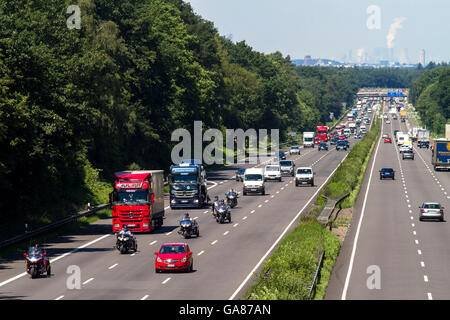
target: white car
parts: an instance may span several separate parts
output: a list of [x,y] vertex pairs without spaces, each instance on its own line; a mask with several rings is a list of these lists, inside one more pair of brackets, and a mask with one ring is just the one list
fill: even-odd
[[385,122],[386,124],[390,124],[391,122],[388,118]]
[[291,146],[289,151],[290,155],[295,154],[299,155],[300,154],[300,150],[299,146]]
[[300,185],[307,184],[311,184],[309,185],[314,186],[314,173],[311,167],[300,167],[296,169],[295,181],[295,185],[296,187]]
[[280,183],[282,180],[281,173],[281,169],[279,165],[275,165],[271,164],[273,165],[266,165],[264,175],[264,180],[278,180]]
[[399,147],[399,152],[401,153],[405,151],[412,150],[412,145],[406,144],[404,144]]

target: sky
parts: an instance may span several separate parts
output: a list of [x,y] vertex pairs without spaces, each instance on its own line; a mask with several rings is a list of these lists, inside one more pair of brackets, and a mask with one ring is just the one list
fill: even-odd
[[426,54],[426,64],[430,61],[450,61],[450,0],[274,0],[184,0],[190,3],[195,12],[205,19],[213,22],[219,33],[224,36],[232,35],[233,42],[245,40],[254,50],[266,53],[280,51],[284,56],[290,55],[291,59],[303,59],[305,55],[310,55],[314,58],[326,58],[341,61],[348,58],[350,49],[353,60],[362,59],[365,53],[372,57],[375,53],[374,48],[393,48],[390,54],[398,60],[411,63],[419,62],[420,49],[424,49]]

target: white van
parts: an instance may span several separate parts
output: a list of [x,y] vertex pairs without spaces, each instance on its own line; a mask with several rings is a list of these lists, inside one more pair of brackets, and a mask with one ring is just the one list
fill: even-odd
[[282,181],[280,165],[274,164],[268,164],[270,165],[266,165],[264,173],[264,178],[266,181],[269,180],[277,180],[280,182]]
[[248,193],[260,193],[265,196],[264,172],[264,169],[260,168],[249,168],[245,170],[243,182],[243,193],[244,197]]

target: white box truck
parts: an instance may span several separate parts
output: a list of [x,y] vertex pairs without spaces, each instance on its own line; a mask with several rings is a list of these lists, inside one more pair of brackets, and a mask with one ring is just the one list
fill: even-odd
[[310,147],[314,148],[314,139],[315,133],[313,132],[304,132],[303,135],[303,144],[304,148]]

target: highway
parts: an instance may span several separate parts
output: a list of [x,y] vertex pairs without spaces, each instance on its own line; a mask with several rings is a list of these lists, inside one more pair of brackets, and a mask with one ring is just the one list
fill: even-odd
[[[295,161],[296,166],[312,166],[316,174],[314,187],[295,187],[294,177],[284,177],[282,182],[266,182],[266,196],[256,195],[242,196],[242,182],[235,182],[234,175],[238,167],[253,167],[249,164],[232,165],[208,174],[209,192],[211,198],[217,195],[221,198],[231,187],[241,192],[238,206],[232,210],[232,223],[218,224],[210,213],[210,208],[182,210],[167,209],[162,229],[150,234],[137,234],[138,250],[136,254],[122,255],[114,249],[115,237],[111,232],[111,219],[103,219],[76,233],[64,236],[45,245],[52,263],[52,276],[48,278],[31,279],[25,272],[25,264],[23,256],[18,255],[0,263],[0,297],[9,299],[82,300],[93,299],[134,300],[239,299],[252,284],[254,273],[259,271],[265,261],[284,235],[294,229],[300,216],[348,153],[344,151],[336,151],[333,145],[327,151],[318,151],[317,147],[312,149],[301,149],[301,154],[286,157]],[[194,256],[194,271],[190,273],[154,273],[154,253],[166,242],[188,242]],[[186,240],[177,233],[179,221],[186,211],[200,224],[200,237]],[[67,288],[72,275],[66,272],[70,266],[77,266],[81,272],[81,289]],[[351,147],[358,140],[349,139]]]
[[[414,124],[408,119],[406,123],[391,119],[391,124],[383,123],[382,132],[389,134],[393,140],[392,144],[384,143],[381,136],[370,163],[355,207],[351,227],[348,232],[330,280],[325,299],[345,299],[349,300],[362,299],[400,299],[413,300],[450,299],[450,275],[447,270],[450,263],[450,226],[449,222],[427,221],[419,222],[418,207],[425,201],[436,201],[445,207],[444,214],[450,209],[450,178],[448,172],[434,172],[431,163],[431,150],[414,147],[415,160],[402,159],[394,139],[394,129],[406,132]],[[396,172],[396,180],[380,180],[378,170],[383,167],[392,167]]]

